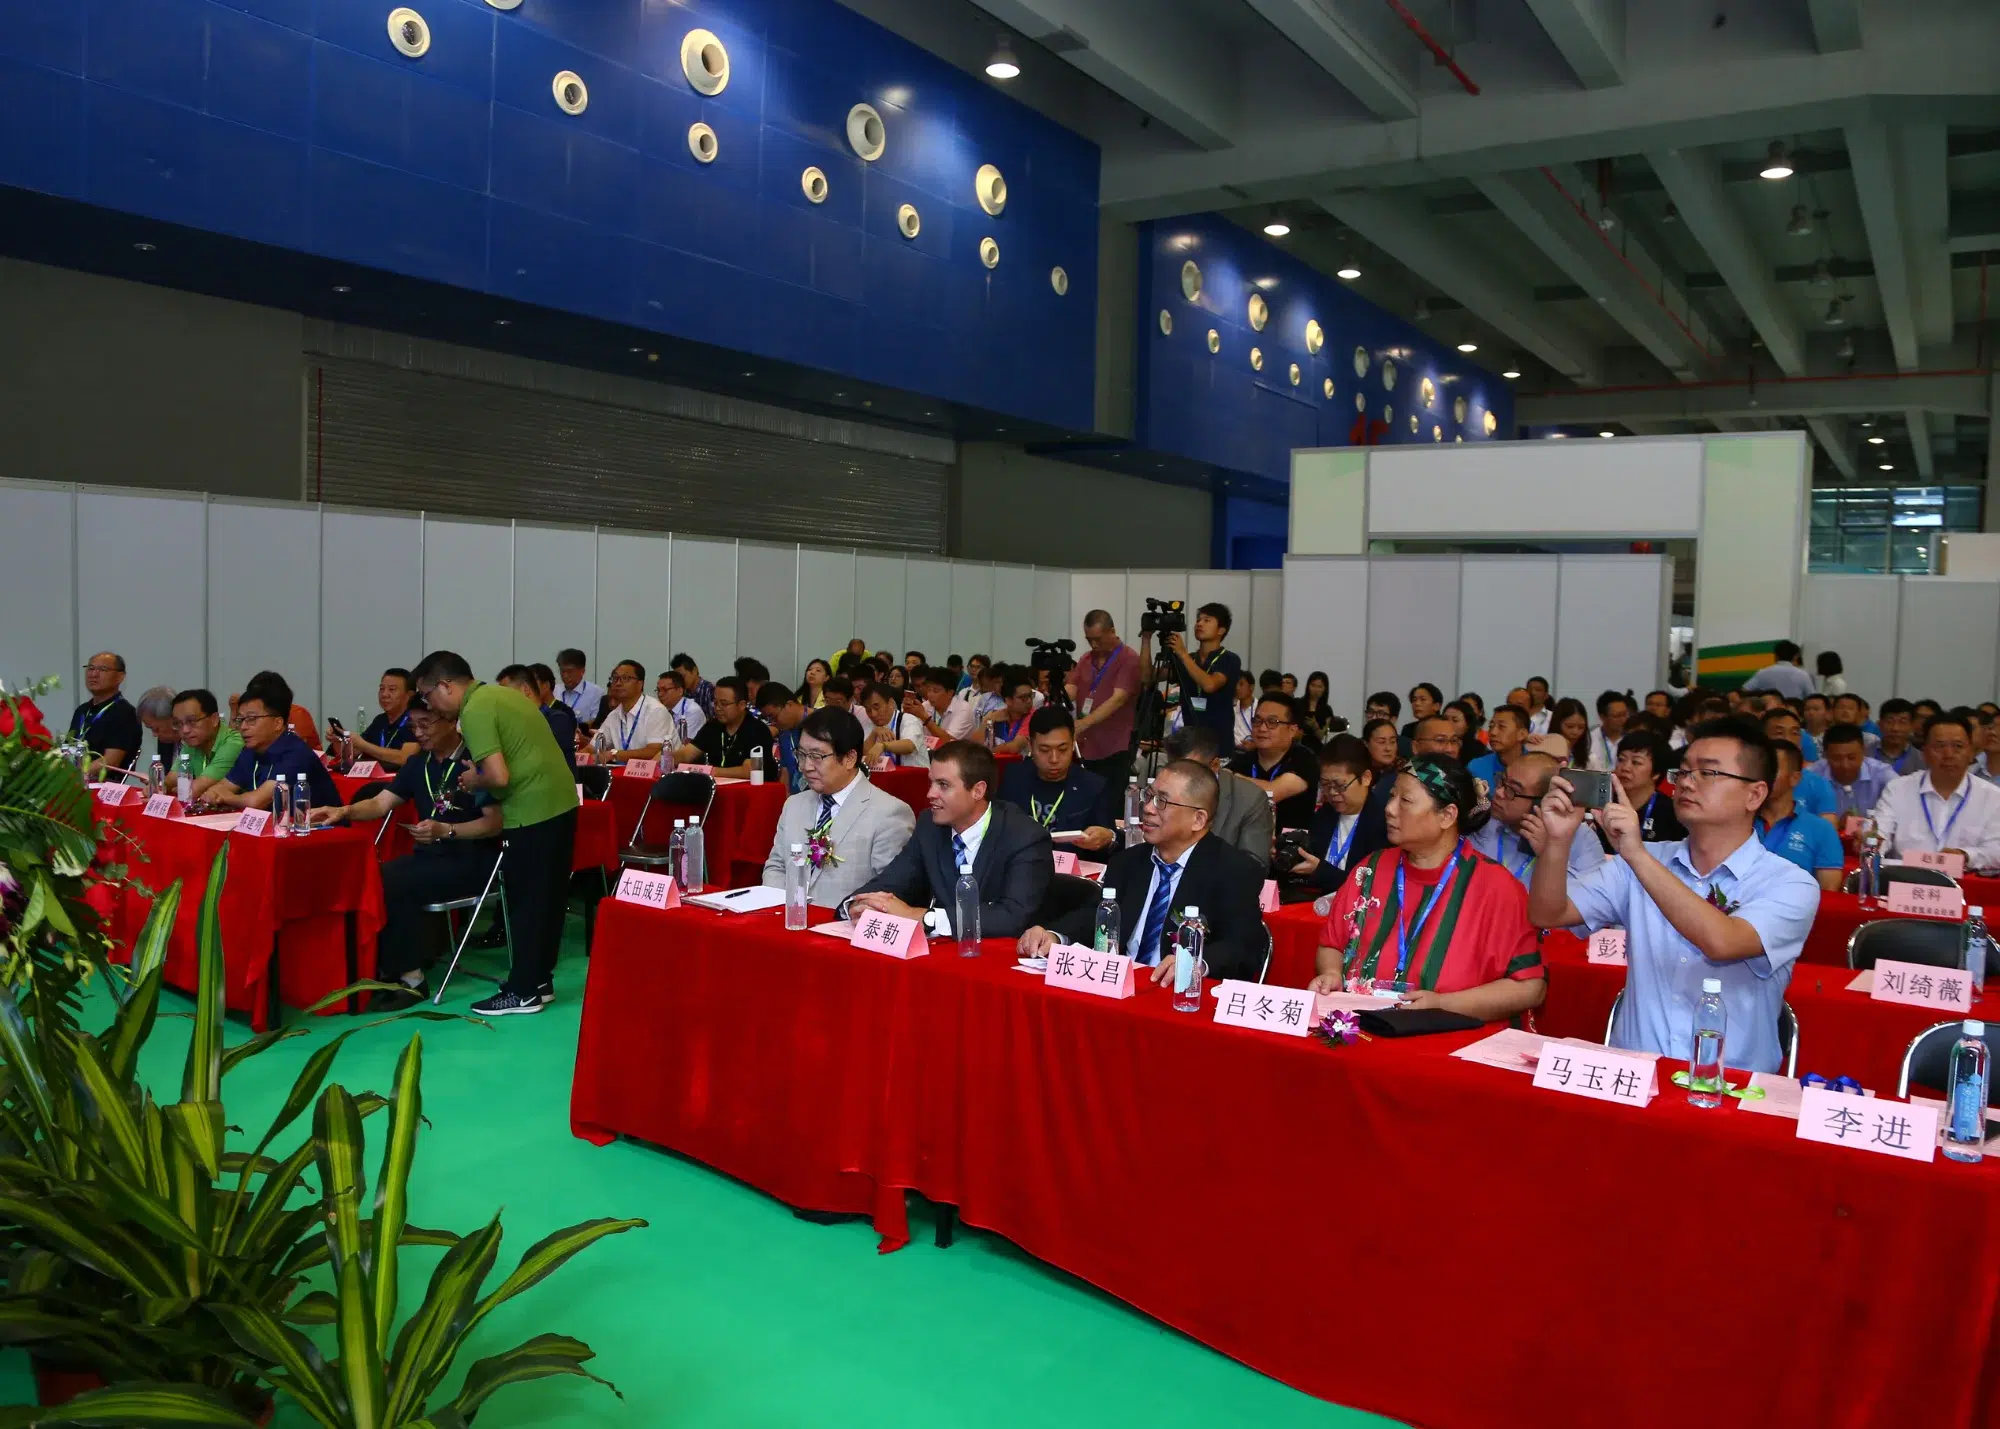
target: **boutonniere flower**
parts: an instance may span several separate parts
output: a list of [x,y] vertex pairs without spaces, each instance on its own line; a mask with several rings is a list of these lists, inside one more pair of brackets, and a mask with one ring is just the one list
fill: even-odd
[[1712,885],[1707,894],[1707,901],[1726,915],[1733,915],[1740,906],[1740,902],[1730,900],[1719,887]]
[[1333,1010],[1312,1027],[1311,1036],[1331,1047],[1350,1046],[1361,1040],[1373,1040],[1361,1031],[1357,1015],[1351,1011]]
[[816,831],[808,834],[807,850],[810,867],[817,871],[829,865],[838,865],[841,861],[835,851],[833,841],[824,831]]

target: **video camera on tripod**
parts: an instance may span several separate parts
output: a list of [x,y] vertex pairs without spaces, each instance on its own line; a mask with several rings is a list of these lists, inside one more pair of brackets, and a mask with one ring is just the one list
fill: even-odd
[[1184,600],[1165,600],[1145,598],[1145,611],[1141,614],[1140,635],[1185,633],[1188,629]]
[[1051,641],[1042,640],[1030,637],[1025,643],[1030,651],[1030,669],[1050,671],[1052,684],[1057,683],[1076,665],[1072,654],[1076,647],[1076,641],[1067,638]]

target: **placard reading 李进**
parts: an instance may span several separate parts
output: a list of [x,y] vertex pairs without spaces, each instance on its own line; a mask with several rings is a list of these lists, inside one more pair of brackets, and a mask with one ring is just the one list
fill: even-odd
[[1825,1088],[1807,1086],[1801,1095],[1797,1138],[1928,1162],[1935,1158],[1939,1128],[1937,1106],[1923,1106],[1880,1098],[1862,1098]]

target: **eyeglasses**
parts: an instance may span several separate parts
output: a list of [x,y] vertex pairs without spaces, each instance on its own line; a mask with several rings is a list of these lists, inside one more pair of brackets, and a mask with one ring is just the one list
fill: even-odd
[[1752,784],[1766,781],[1760,779],[1711,768],[1696,768],[1671,771],[1667,777],[1669,784],[1675,787],[1685,786],[1693,788],[1716,779],[1727,779]]
[[248,728],[263,720],[270,719],[282,719],[271,712],[262,714],[238,715],[230,721],[235,728],[241,729]]
[[1271,718],[1256,716],[1251,719],[1250,723],[1253,728],[1264,729],[1272,729],[1279,728],[1294,724],[1292,720],[1284,718]]
[[1145,792],[1141,797],[1142,806],[1150,805],[1156,807],[1177,807],[1191,809],[1200,809],[1195,805],[1170,799],[1154,789]]
[[817,766],[834,757],[833,751],[811,751],[801,747],[795,751],[796,761],[802,766]]
[[98,673],[102,674],[117,673],[122,673],[118,666],[90,663],[81,667],[85,673]]
[[175,728],[182,730],[198,730],[205,721],[214,716],[202,715],[191,718],[184,718],[176,717],[171,721]]
[[1324,794],[1336,797],[1340,797],[1360,783],[1359,778],[1349,778],[1344,780],[1336,779],[1322,779],[1319,784],[1320,791]]

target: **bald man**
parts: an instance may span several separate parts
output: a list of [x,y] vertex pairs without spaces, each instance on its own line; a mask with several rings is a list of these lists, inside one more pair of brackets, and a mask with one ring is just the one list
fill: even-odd
[[[1469,838],[1473,849],[1500,864],[1526,886],[1544,839],[1537,810],[1561,764],[1549,754],[1528,752],[1518,756],[1489,791],[1493,818]],[[1588,872],[1604,858],[1602,847],[1596,840],[1579,838],[1572,841],[1568,863],[1571,874]]]
[[68,726],[69,740],[86,745],[92,756],[86,768],[86,778],[95,781],[128,767],[141,747],[143,735],[138,713],[121,692],[127,669],[122,657],[112,652],[102,651],[92,655],[83,668],[83,683],[89,699],[75,708]]

